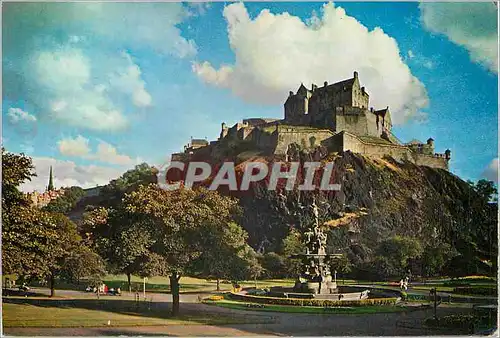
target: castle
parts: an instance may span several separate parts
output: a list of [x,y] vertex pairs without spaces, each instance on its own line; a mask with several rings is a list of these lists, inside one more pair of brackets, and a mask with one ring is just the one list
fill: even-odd
[[369,95],[365,88],[361,86],[358,73],[355,71],[352,78],[332,84],[325,83],[320,87],[312,83],[311,90],[301,84],[296,93],[290,91],[287,99],[284,104],[284,119],[273,119],[257,118],[245,119],[230,128],[223,122],[219,140],[210,142],[199,139],[192,139],[190,144],[186,145],[183,153],[172,154],[172,161],[188,161],[197,155],[217,158],[221,153],[224,144],[250,143],[263,154],[271,154],[284,160],[291,160],[294,152],[298,150],[312,154],[349,151],[373,158],[381,158],[388,156],[400,161],[404,160],[420,165],[448,170],[448,165],[451,155],[450,149],[443,154],[434,152],[434,141],[431,137],[424,143],[416,140],[403,144],[391,133],[392,125],[389,107],[376,110],[369,105]]

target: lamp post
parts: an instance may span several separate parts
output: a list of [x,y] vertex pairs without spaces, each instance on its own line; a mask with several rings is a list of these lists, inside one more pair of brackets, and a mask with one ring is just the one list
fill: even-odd
[[145,300],[146,298],[146,283],[147,277],[144,277],[143,280],[143,296]]

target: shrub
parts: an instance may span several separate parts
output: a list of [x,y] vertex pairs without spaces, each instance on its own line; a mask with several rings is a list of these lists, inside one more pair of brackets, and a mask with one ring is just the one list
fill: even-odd
[[490,296],[497,295],[497,288],[492,286],[493,287],[486,287],[488,286],[480,287],[472,287],[465,286],[461,287],[455,287],[453,291],[453,292],[458,294],[475,295],[481,295]]
[[437,320],[433,318],[427,318],[425,321],[425,325],[433,327],[450,328],[455,328],[464,329],[472,333],[474,326],[480,319],[472,314],[458,314],[456,315],[450,315],[442,317]]
[[402,291],[401,294],[401,298],[404,300],[408,300],[408,294],[406,292]]
[[388,298],[370,299],[354,300],[338,301],[340,300],[310,299],[288,298],[268,297],[264,296],[244,295],[232,293],[228,296],[232,299],[248,302],[275,305],[309,306],[328,307],[340,307],[344,306],[348,307],[361,306],[384,305],[394,305],[398,302],[399,298]]

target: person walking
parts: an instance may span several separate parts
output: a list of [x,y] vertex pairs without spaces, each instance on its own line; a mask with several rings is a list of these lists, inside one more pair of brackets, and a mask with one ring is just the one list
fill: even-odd
[[403,290],[404,285],[404,281],[402,278],[399,283],[401,291],[402,290]]

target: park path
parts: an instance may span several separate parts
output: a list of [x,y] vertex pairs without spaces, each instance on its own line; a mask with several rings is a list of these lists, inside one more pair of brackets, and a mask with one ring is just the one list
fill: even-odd
[[[295,314],[272,312],[262,312],[230,309],[198,303],[199,294],[181,294],[181,312],[185,314],[193,313],[219,313],[223,315],[245,315],[250,316],[261,315],[267,317],[271,322],[259,324],[204,325],[204,324],[155,326],[74,328],[5,328],[3,333],[7,335],[24,336],[117,336],[123,335],[132,336],[140,335],[147,336],[240,336],[263,335],[292,336],[339,336],[343,335],[366,336],[402,336],[441,335],[447,332],[426,329],[422,326],[423,320],[432,316],[432,310],[428,309],[397,313],[363,314],[351,314],[347,315],[331,314]],[[146,297],[152,297],[155,302],[161,302],[166,309],[171,306],[171,295],[149,293]],[[92,297],[93,295],[76,291],[64,290],[57,290],[59,296],[71,298]],[[443,316],[448,314],[468,312],[472,309],[447,307],[438,307],[438,315]],[[37,292],[44,293],[49,291],[37,288]],[[125,294],[123,297],[129,298],[134,296]]]

